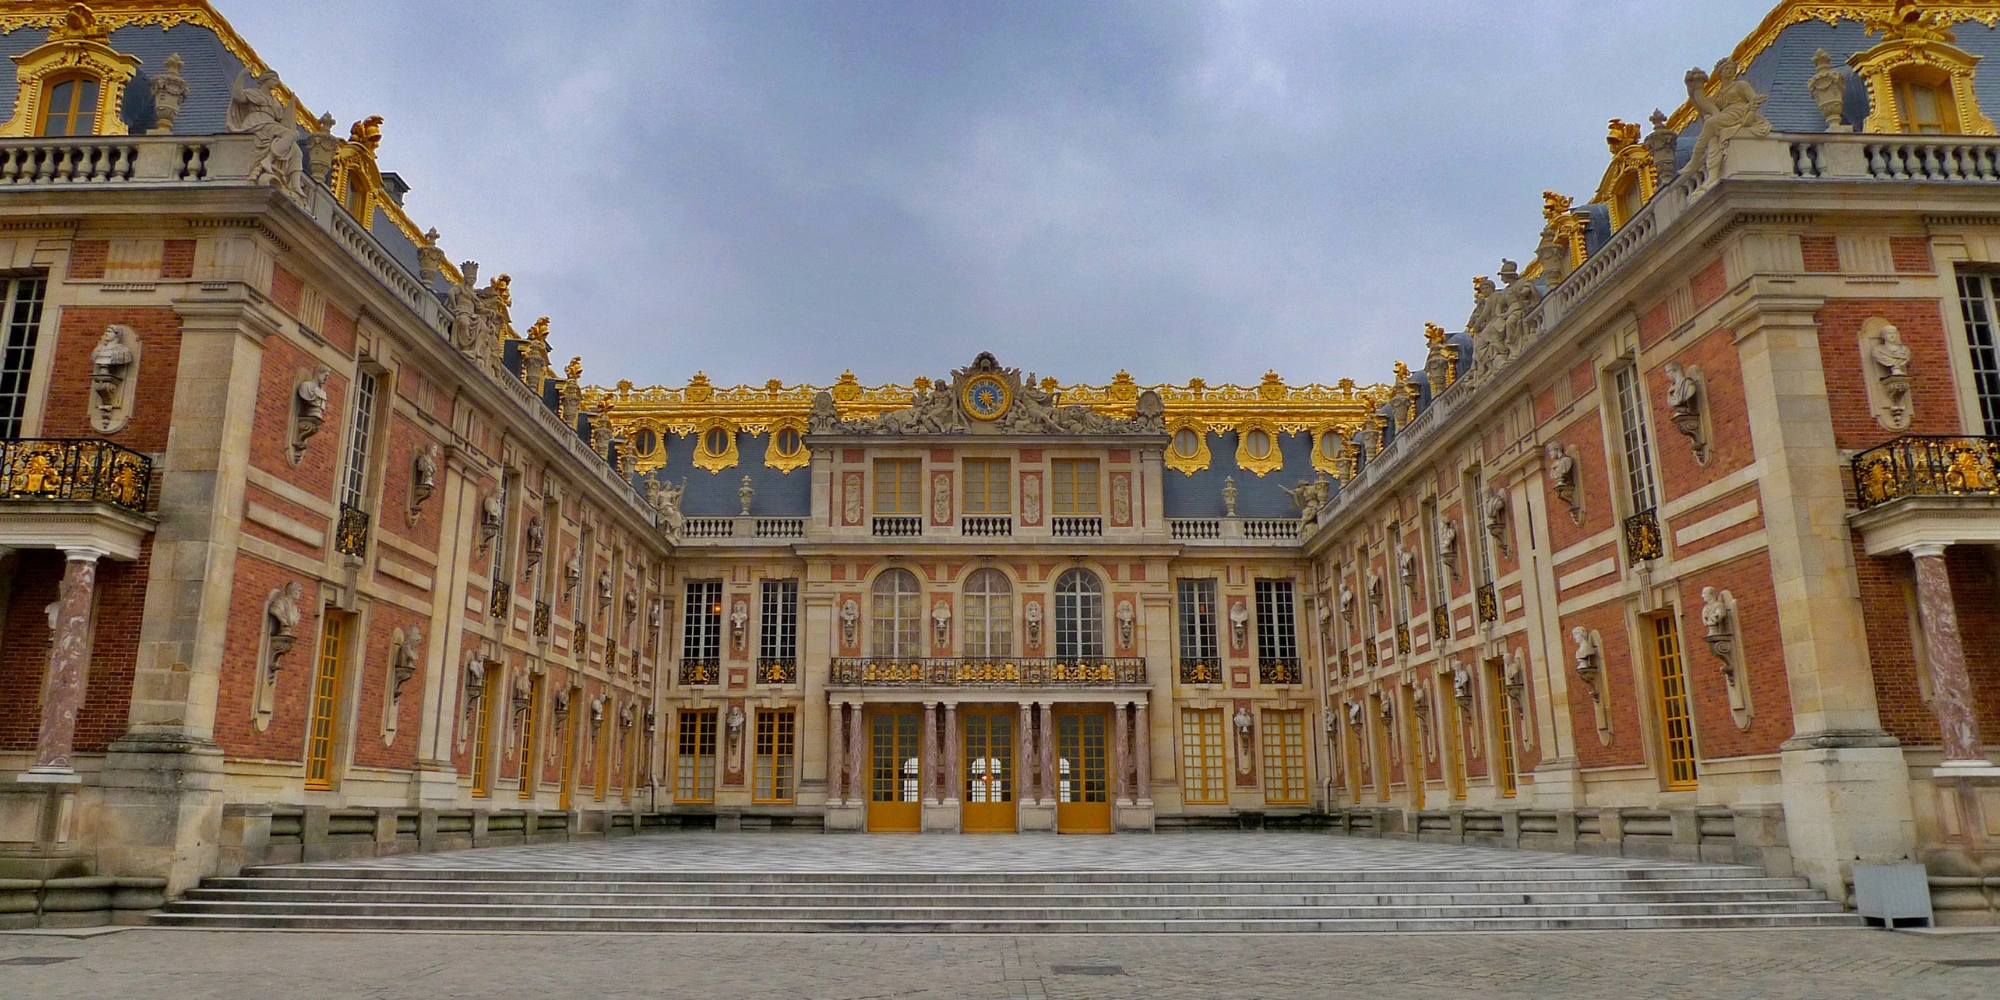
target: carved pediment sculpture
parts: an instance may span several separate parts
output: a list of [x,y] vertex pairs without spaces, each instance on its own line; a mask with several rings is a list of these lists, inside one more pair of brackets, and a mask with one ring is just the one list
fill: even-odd
[[1154,390],[1140,392],[1131,418],[1112,417],[1082,405],[1063,405],[1037,385],[1032,373],[1024,377],[1020,369],[1002,367],[990,352],[980,352],[971,365],[953,372],[948,379],[920,380],[910,406],[866,418],[843,419],[830,392],[816,394],[808,420],[808,432],[814,434],[895,435],[990,433],[1041,433],[1079,435],[1164,434],[1164,404]]

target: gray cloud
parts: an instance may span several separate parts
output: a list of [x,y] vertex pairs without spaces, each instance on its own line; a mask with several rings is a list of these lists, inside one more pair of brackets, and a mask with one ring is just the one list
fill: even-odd
[[584,354],[589,381],[681,384],[698,368],[720,382],[829,381],[846,367],[871,382],[941,374],[981,349],[1062,380],[1102,381],[1122,367],[1144,381],[1253,381],[1271,367],[1293,382],[1383,378],[1392,359],[1420,360],[1422,323],[1463,324],[1472,276],[1532,252],[1544,187],[1588,198],[1605,166],[1604,120],[1678,105],[1682,70],[1714,61],[1754,27],[1762,8],[1710,0],[1667,6],[1577,1],[1507,4],[1419,0],[1399,4],[962,2],[415,3],[268,1],[223,10],[315,111],[387,117],[381,161],[411,182],[410,213],[443,232],[447,253],[513,274],[517,316],[552,315],[558,359]]

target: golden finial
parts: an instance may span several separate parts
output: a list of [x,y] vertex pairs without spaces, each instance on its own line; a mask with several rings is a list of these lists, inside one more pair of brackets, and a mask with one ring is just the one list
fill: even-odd
[[83,3],[76,3],[71,5],[64,18],[63,22],[51,28],[47,38],[50,42],[79,39],[103,41],[108,38],[109,30],[101,25],[95,13]]
[[1434,323],[1425,322],[1425,337],[1428,344],[1434,347],[1442,343],[1446,335],[1442,327]]
[[503,273],[496,278],[489,282],[489,287],[497,292],[499,304],[504,307],[511,308],[511,275]]
[[580,356],[571,358],[565,370],[565,376],[571,383],[580,383],[583,372]]
[[1543,212],[1545,222],[1552,222],[1571,211],[1573,204],[1573,199],[1551,190],[1545,190],[1543,194],[1544,205]]
[[550,331],[550,316],[541,316],[532,324],[527,332],[527,338],[545,347]]
[[1618,118],[1611,118],[1608,124],[1607,144],[1614,155],[1627,147],[1635,144],[1640,140],[1641,128],[1637,123],[1628,123]]
[[384,120],[381,115],[372,115],[352,125],[350,132],[349,141],[359,145],[372,157],[377,153],[381,140],[381,126]]
[[1407,363],[1399,360],[1394,363],[1395,384],[1400,387],[1409,381],[1409,368]]

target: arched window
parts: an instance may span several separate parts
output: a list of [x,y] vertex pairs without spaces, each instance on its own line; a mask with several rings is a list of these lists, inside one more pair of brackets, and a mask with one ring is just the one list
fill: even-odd
[[79,136],[96,134],[100,84],[96,77],[71,76],[45,82],[40,136]]
[[1011,587],[1005,575],[996,569],[987,568],[975,571],[968,578],[964,588],[963,655],[970,657],[1005,657],[1011,655],[1012,602]]
[[1100,658],[1104,656],[1103,626],[1103,596],[1101,584],[1093,574],[1081,569],[1071,569],[1058,578],[1055,597],[1055,655],[1061,659]]
[[875,657],[914,657],[922,655],[921,594],[915,575],[904,569],[892,569],[879,576],[873,585],[871,651]]

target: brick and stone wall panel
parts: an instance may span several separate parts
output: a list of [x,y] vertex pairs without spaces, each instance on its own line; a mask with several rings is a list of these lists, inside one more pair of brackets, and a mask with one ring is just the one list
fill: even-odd
[[[180,320],[170,307],[81,307],[62,308],[45,405],[42,434],[47,437],[104,437],[137,451],[157,454],[165,450],[175,391],[180,350]],[[92,427],[91,375],[94,367],[89,359],[107,326],[115,324],[131,327],[138,335],[142,346],[133,401],[133,413],[125,427],[107,436]]]
[[[1673,500],[1745,467],[1755,460],[1738,354],[1732,330],[1718,329],[1685,345],[1670,358],[1660,358],[1647,374],[1649,401],[1657,437],[1656,448],[1663,502]],[[1709,459],[1705,466],[1697,461],[1690,440],[1673,425],[1665,365],[1669,359],[1687,367],[1699,367],[1704,377]]]
[[[1818,313],[1820,347],[1837,446],[1854,451],[1877,445],[1901,434],[1960,434],[1957,394],[1950,377],[1950,346],[1937,299],[1829,299]],[[1890,431],[1879,424],[1871,413],[1859,336],[1864,320],[1877,316],[1897,326],[1903,341],[1913,351],[1911,400],[1915,410],[1907,432]]]
[[[218,696],[215,738],[229,756],[289,761],[303,761],[305,721],[319,649],[323,607],[319,583],[246,552],[237,555]],[[277,673],[273,715],[268,728],[260,733],[253,723],[253,707],[265,619],[264,606],[271,592],[292,580],[302,583],[301,618],[294,632],[298,639]]]
[[[1561,618],[1561,660],[1550,667],[1567,671],[1568,706],[1579,759],[1584,767],[1626,766],[1645,763],[1646,754],[1637,693],[1639,683],[1651,683],[1650,673],[1634,669],[1623,603],[1614,601],[1597,605]],[[1591,695],[1574,670],[1574,646],[1570,631],[1577,627],[1599,631],[1602,675],[1599,682],[1606,702],[1613,738],[1608,746],[1600,741]]]

